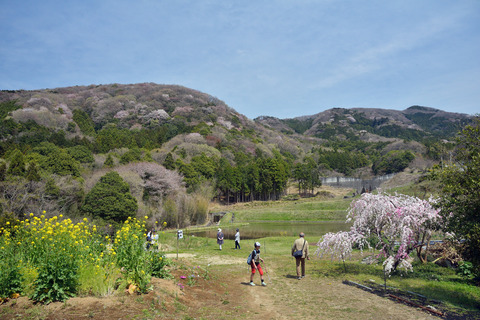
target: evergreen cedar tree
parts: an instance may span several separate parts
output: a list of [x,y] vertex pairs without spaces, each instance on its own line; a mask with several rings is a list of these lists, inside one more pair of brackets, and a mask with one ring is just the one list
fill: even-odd
[[118,222],[124,221],[129,217],[135,217],[138,207],[136,199],[131,195],[129,186],[116,171],[112,171],[101,177],[99,181],[86,196],[82,210],[93,217]]

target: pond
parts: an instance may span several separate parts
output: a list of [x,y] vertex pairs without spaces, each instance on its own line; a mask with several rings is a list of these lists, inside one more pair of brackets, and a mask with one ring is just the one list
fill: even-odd
[[329,177],[321,179],[323,185],[327,185],[336,187],[349,188],[355,189],[357,194],[359,194],[363,191],[369,190],[370,191],[379,188],[382,183],[394,177],[396,174],[387,174],[389,175],[377,176],[371,179],[363,179],[348,177]]
[[[351,224],[346,224],[345,221],[320,221],[316,222],[312,221],[308,222],[294,222],[285,221],[281,222],[253,222],[247,225],[239,226],[241,238],[242,240],[255,239],[266,237],[279,236],[298,236],[299,232],[304,232],[306,237],[316,242],[320,237],[329,232],[335,232],[349,230]],[[217,229],[216,229],[198,231],[188,230],[187,234],[203,237],[216,238]],[[234,240],[237,226],[231,226],[223,224],[220,227],[225,236],[225,239]]]

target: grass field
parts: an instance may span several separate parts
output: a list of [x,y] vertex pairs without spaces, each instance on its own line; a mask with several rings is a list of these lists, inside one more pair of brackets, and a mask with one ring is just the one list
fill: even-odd
[[[443,313],[445,319],[480,319],[480,288],[470,280],[462,278],[454,269],[441,267],[431,262],[425,265],[415,260],[413,272],[399,272],[385,279],[381,262],[370,264],[363,263],[365,256],[376,256],[376,252],[364,252],[354,251],[352,259],[344,262],[336,261],[315,254],[317,238],[308,237],[311,260],[307,261],[307,276],[299,282],[296,278],[295,261],[291,256],[291,247],[297,236],[287,235],[244,240],[241,250],[234,250],[234,240],[226,240],[221,251],[216,243],[216,239],[190,235],[187,231],[183,239],[176,239],[176,229],[159,232],[160,251],[169,257],[169,276],[165,279],[152,278],[151,291],[145,294],[131,295],[120,289],[110,294],[99,297],[88,295],[46,305],[36,304],[24,297],[13,299],[0,306],[0,319],[81,319],[92,318],[153,319],[262,319],[287,319],[298,318],[307,319],[429,319],[436,318],[431,313],[393,300],[387,294],[393,294],[427,306],[432,306]],[[322,197],[285,201],[238,204],[225,207],[214,205],[211,210],[230,212],[224,217],[230,225],[231,214],[235,214],[236,225],[242,225],[256,221],[308,221],[343,220],[352,198],[345,199],[342,192],[337,192],[334,197]],[[256,287],[249,286],[250,268],[245,262],[255,240],[260,242],[267,287],[259,286],[259,276],[255,276]],[[365,290],[346,284],[346,282],[360,284],[372,291]],[[205,229],[217,229],[217,225],[201,227]]]
[[[412,291],[432,299],[441,301],[450,307],[468,310],[477,310],[480,305],[480,288],[457,274],[454,269],[441,267],[433,263],[423,264],[419,262],[414,262],[414,272],[398,272],[387,279],[387,286],[393,287],[407,291]],[[241,222],[248,221],[304,221],[337,220],[345,219],[346,211],[352,201],[351,197],[345,200],[341,194],[333,198],[312,198],[295,201],[257,202],[231,206],[223,210],[235,213],[235,221]],[[359,252],[355,252],[353,260],[344,263],[323,258],[316,257],[315,272],[317,277],[340,278],[347,278],[352,281],[363,283],[371,283],[379,286],[384,284],[383,271],[381,263],[372,265],[362,264],[361,261],[364,257]],[[290,247],[296,237],[287,236],[283,237],[274,237],[257,239],[262,245],[266,258],[274,259],[277,266],[284,266],[290,259]],[[192,253],[199,256],[208,255],[216,245],[215,239],[195,238],[186,237],[179,247],[179,252]],[[234,242],[227,240],[224,246],[227,250],[215,252],[215,255],[238,258],[245,258],[245,252],[236,250],[229,250],[234,247]],[[308,239],[310,243],[314,243],[319,239]],[[175,245],[172,240],[164,239],[165,241]],[[230,219],[229,215],[224,219]],[[375,254],[371,252],[365,255]],[[313,247],[313,251],[317,248]]]
[[[350,189],[340,189],[342,192],[336,191],[338,195],[334,197],[318,197],[294,200],[272,201],[258,201],[246,203],[241,203],[229,206],[213,205],[210,212],[227,212],[235,214],[235,222],[268,221],[309,221],[344,220],[346,216],[346,212],[352,200],[351,198],[343,198],[344,194],[351,194]],[[331,188],[323,187],[327,190],[331,190]],[[226,216],[226,220],[232,216]]]

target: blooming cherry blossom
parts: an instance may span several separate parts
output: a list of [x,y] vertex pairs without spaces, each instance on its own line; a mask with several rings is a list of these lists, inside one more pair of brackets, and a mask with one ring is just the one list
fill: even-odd
[[428,248],[428,243],[432,233],[436,228],[440,220],[439,212],[431,206],[435,199],[424,200],[406,195],[391,195],[383,193],[377,194],[365,193],[358,200],[351,202],[346,221],[354,223],[348,232],[329,233],[323,236],[318,245],[317,254],[328,252],[332,255],[332,259],[336,257],[343,260],[350,256],[353,244],[357,244],[362,251],[365,247],[371,249],[369,240],[373,238],[377,240],[376,248],[380,251],[379,255],[385,257],[384,266],[385,273],[389,274],[400,268],[411,270],[412,266],[409,260],[410,253],[415,250],[421,261],[426,262],[426,256],[422,251],[424,247]]

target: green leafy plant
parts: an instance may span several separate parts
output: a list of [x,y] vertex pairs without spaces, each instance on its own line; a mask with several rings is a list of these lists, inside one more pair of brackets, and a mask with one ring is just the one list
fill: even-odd
[[148,251],[148,254],[147,261],[149,265],[149,269],[152,276],[160,278],[170,278],[170,274],[166,268],[165,267],[169,265],[170,265],[171,261],[164,256],[161,252],[155,251]]
[[77,273],[77,266],[71,260],[56,256],[58,257],[54,261],[50,260],[41,264],[39,270],[39,275],[35,282],[35,290],[31,298],[36,301],[39,301],[43,303],[48,303],[56,301],[62,301],[62,302],[75,295],[78,280]]
[[472,279],[475,275],[474,269],[474,265],[470,262],[466,261],[462,261],[461,263],[460,261],[457,271],[457,273],[465,279]]
[[22,278],[21,270],[19,266],[20,262],[18,258],[14,253],[15,250],[14,245],[8,245],[4,244],[1,248],[0,257],[0,298],[8,298],[13,294],[22,292]]

